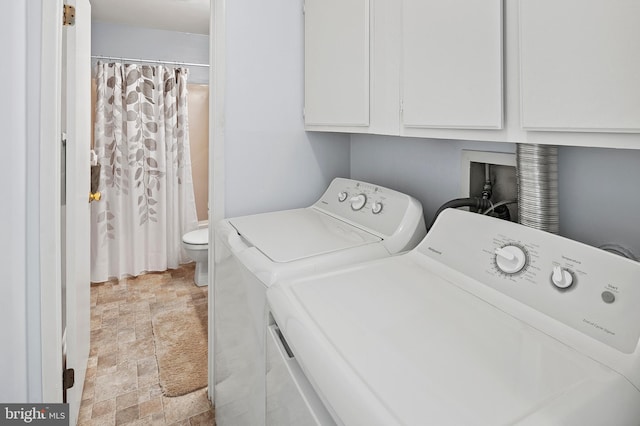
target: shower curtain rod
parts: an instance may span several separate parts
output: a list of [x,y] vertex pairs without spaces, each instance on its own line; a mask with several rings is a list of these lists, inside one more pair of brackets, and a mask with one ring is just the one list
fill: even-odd
[[94,59],[115,60],[124,62],[145,63],[163,64],[170,65],[186,66],[203,67],[209,67],[209,64],[194,63],[178,62],[174,61],[152,60],[133,58],[116,57],[110,56],[91,55],[91,58]]

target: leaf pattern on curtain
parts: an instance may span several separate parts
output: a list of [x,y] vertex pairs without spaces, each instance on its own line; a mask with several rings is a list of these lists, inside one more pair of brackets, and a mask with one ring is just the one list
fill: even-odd
[[[148,66],[98,63],[96,74],[97,91],[95,137],[95,146],[102,168],[101,189],[104,201],[91,204],[95,215],[92,242],[96,258],[96,277],[92,272],[92,281],[102,281],[114,276],[133,275],[150,270],[165,270],[166,266],[175,267],[187,259],[181,248],[181,235],[196,226],[196,220],[189,152],[187,101],[187,70],[183,68],[172,69],[162,66]],[[143,227],[153,225],[154,234],[163,233],[166,225],[171,234],[166,243],[178,246],[165,249],[169,255],[165,268],[161,269],[163,262],[159,259],[135,261],[133,269],[112,267],[113,263],[132,263],[125,261],[112,262],[113,258],[121,255],[113,253],[113,246],[127,253],[129,248],[122,245],[130,242],[135,246],[147,246],[151,230]],[[141,235],[142,242],[126,235]],[[106,254],[106,262],[100,259],[100,253]]]

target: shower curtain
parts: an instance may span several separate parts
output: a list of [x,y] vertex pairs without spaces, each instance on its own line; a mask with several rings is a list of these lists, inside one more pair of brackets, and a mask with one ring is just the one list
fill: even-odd
[[91,282],[100,282],[129,275],[135,276],[147,271],[165,271],[189,260],[181,244],[183,234],[197,227],[197,223],[190,157],[187,115],[187,70],[182,68],[98,62],[96,73],[97,92],[94,143],[101,169],[100,184],[102,199],[92,203],[91,244]]

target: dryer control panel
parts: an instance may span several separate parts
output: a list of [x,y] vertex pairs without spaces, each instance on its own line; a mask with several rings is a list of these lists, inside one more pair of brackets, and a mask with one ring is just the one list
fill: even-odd
[[443,212],[417,250],[476,281],[478,286],[488,286],[624,353],[630,354],[636,349],[640,336],[640,263],[610,253],[569,239],[513,223],[459,210],[448,209]]
[[[387,243],[392,244],[395,239],[398,244],[405,246],[393,251],[398,251],[411,249],[425,236],[425,227],[421,203],[409,195],[377,185],[355,180],[340,178],[335,178],[322,196],[313,206],[331,215],[363,229],[367,230],[384,239]],[[408,241],[413,241],[413,245],[409,246]]]

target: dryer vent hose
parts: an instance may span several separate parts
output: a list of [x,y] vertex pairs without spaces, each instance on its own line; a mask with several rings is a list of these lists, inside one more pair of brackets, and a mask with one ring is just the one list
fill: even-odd
[[517,174],[519,223],[534,228],[556,234],[559,232],[558,205],[558,146],[529,144],[517,144],[516,161],[517,161],[516,174]]

